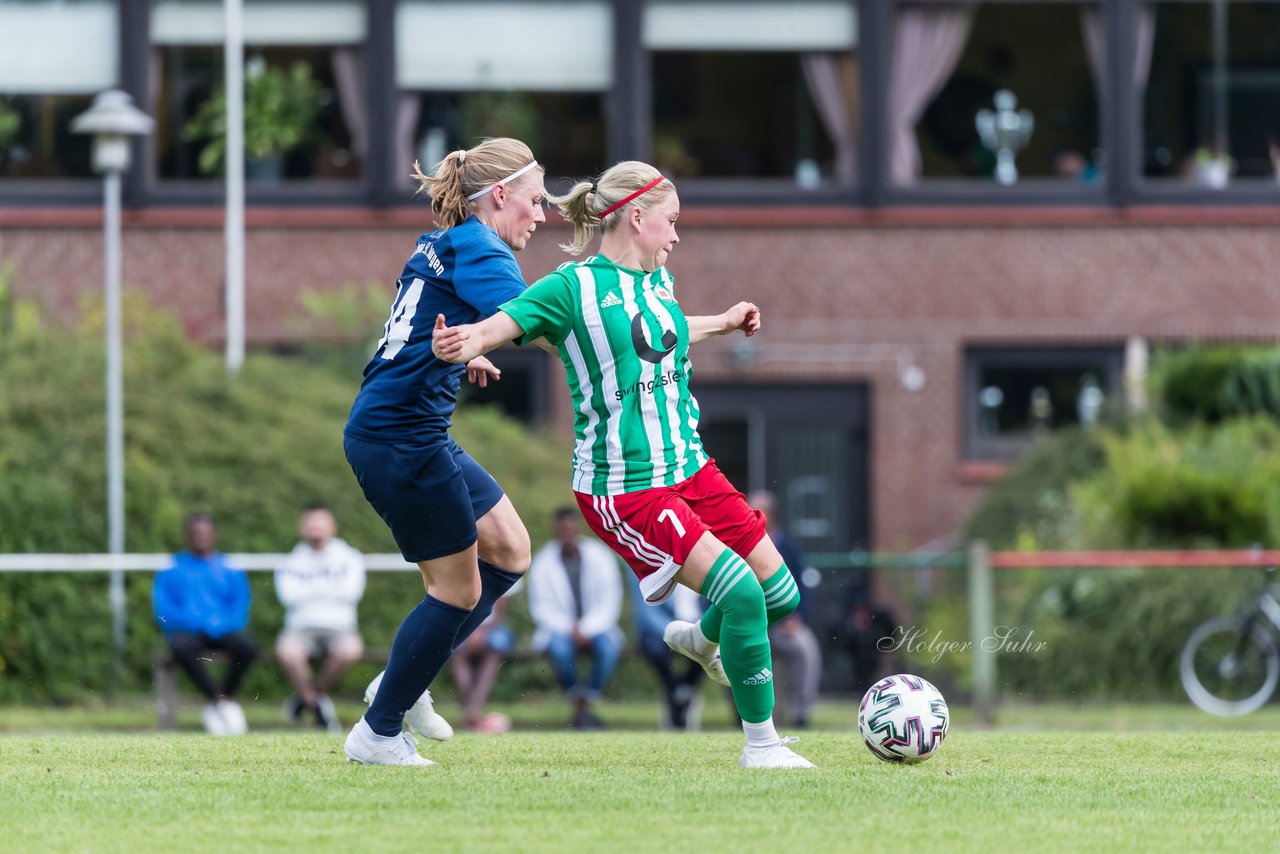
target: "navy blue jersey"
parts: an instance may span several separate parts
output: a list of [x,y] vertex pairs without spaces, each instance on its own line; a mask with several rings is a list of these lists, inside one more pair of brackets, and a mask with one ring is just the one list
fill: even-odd
[[421,236],[398,281],[398,293],[374,355],[364,371],[364,379],[349,416],[346,433],[362,440],[387,443],[422,440],[448,429],[465,366],[441,362],[431,353],[432,333],[437,314],[443,314],[450,326],[477,322],[495,313],[499,305],[519,295],[526,286],[513,252],[491,228],[472,216],[457,226]]

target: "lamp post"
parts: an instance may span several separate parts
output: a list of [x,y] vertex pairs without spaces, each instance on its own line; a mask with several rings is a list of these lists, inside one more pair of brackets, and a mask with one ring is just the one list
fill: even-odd
[[[93,135],[93,169],[104,176],[104,240],[105,296],[108,543],[110,554],[124,554],[123,384],[122,369],[121,296],[121,178],[130,166],[129,136],[145,136],[152,131],[155,121],[133,105],[131,96],[121,90],[109,90],[98,94],[89,110],[73,119],[70,130],[75,133]],[[114,666],[122,669],[125,629],[125,598],[123,569],[111,570],[109,598],[113,618]]]
[[224,45],[226,124],[225,165],[226,171],[226,212],[224,228],[225,250],[226,367],[229,375],[236,376],[243,365],[245,342],[245,229],[244,223],[245,193],[243,104],[244,100],[244,49],[242,0],[226,0],[224,10],[225,41]]

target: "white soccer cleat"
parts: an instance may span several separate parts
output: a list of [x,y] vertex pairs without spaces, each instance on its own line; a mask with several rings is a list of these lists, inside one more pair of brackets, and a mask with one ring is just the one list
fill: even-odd
[[405,724],[410,731],[420,736],[437,741],[446,741],[452,738],[454,732],[452,726],[440,715],[434,711],[433,703],[429,691],[425,691],[419,699],[405,714]]
[[[434,711],[433,703],[429,690],[426,690],[405,714],[405,725],[412,732],[422,737],[438,741],[447,741],[453,737],[453,728],[443,717]],[[384,670],[374,678],[366,689],[364,700],[366,704],[371,704],[376,694],[385,673]]]
[[816,766],[787,747],[787,743],[796,739],[782,739],[776,744],[765,747],[755,747],[747,745],[744,749],[738,765],[743,768],[815,768]]
[[395,765],[432,766],[436,763],[418,754],[416,747],[417,741],[409,732],[402,732],[396,737],[382,737],[373,732],[362,716],[346,738],[344,748],[345,755],[348,761],[364,765]]
[[722,664],[718,647],[709,654],[698,653],[694,639],[694,633],[697,628],[696,624],[690,622],[675,620],[666,625],[663,634],[663,639],[670,649],[687,657],[701,665],[708,676],[715,682],[726,687],[730,685]]

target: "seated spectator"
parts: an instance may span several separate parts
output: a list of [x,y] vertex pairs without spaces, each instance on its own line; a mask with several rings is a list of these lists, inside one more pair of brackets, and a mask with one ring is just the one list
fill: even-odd
[[866,591],[855,588],[851,590],[847,599],[845,622],[842,633],[852,664],[855,696],[861,697],[878,680],[897,671],[892,649],[897,638],[897,621],[892,612],[875,604],[870,599]]
[[681,585],[676,587],[671,597],[659,605],[646,604],[640,591],[638,581],[633,573],[626,573],[630,580],[634,622],[639,650],[656,672],[664,690],[664,720],[672,729],[697,729],[699,705],[698,686],[705,673],[700,664],[684,656],[674,653],[663,640],[663,631],[672,619],[695,623],[700,619],[705,601],[690,589]]
[[806,565],[801,545],[780,526],[775,497],[769,491],[757,490],[746,497],[749,505],[765,514],[767,530],[802,593],[797,610],[770,627],[768,633],[772,650],[778,702],[777,720],[801,728],[809,727],[813,707],[817,699],[822,668],[822,654],[816,637],[808,624],[811,605],[800,577]]
[[[202,720],[207,731],[216,735],[237,735],[247,732],[247,722],[242,708],[233,697],[257,652],[257,645],[245,631],[248,621],[251,592],[246,574],[227,565],[224,555],[216,551],[217,534],[213,519],[208,514],[196,513],[188,517],[185,527],[187,550],[175,555],[174,566],[156,574],[153,589],[154,614],[175,660],[190,677],[207,701],[202,712]],[[227,651],[231,661],[225,681],[218,686],[200,658],[207,648]]]
[[[617,666],[623,640],[618,625],[623,595],[620,567],[612,551],[597,540],[582,537],[578,510],[563,507],[554,514],[554,538],[534,556],[528,576],[530,614],[535,625],[534,646],[550,657],[560,685],[574,702],[572,725],[583,730],[601,728],[604,724],[591,710]],[[593,661],[590,679],[583,686],[577,674],[576,659],[579,654],[591,655]]]
[[514,633],[505,620],[509,604],[508,596],[518,588],[513,587],[507,594],[497,600],[491,613],[450,657],[451,673],[458,689],[462,706],[464,726],[470,731],[484,733],[501,733],[511,730],[511,721],[507,716],[499,713],[484,714],[484,707],[495,683],[499,668],[514,648]]
[[[364,592],[366,580],[364,561],[360,553],[336,536],[338,526],[330,509],[321,503],[305,507],[299,522],[300,541],[275,573],[275,591],[285,610],[284,628],[276,643],[276,657],[295,691],[285,703],[286,716],[297,724],[308,712],[318,725],[334,733],[343,730],[328,693],[343,674],[363,654],[363,643],[357,628],[357,606]],[[312,677],[311,660],[319,664],[319,675]]]

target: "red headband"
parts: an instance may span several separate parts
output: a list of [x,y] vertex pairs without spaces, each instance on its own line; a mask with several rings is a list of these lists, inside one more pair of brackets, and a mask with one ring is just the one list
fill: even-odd
[[658,185],[665,180],[665,176],[660,176],[631,194],[606,209],[599,216],[600,221],[611,213],[624,206]]

